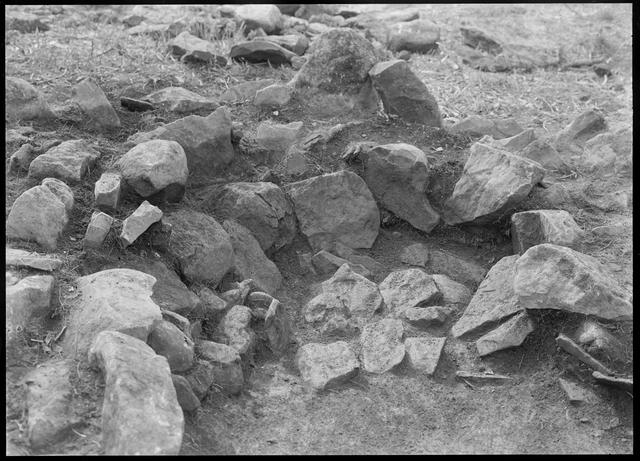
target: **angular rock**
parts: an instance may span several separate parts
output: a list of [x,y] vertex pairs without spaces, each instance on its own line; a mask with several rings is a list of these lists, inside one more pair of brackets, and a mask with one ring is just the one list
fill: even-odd
[[267,87],[276,83],[275,79],[262,79],[258,80],[244,82],[231,87],[224,91],[218,98],[222,103],[237,103],[249,100],[253,100],[258,90]]
[[440,306],[431,306],[429,307],[409,307],[402,310],[403,318],[411,324],[420,328],[425,328],[436,325],[440,325],[444,323],[452,312],[451,308]]
[[438,104],[425,85],[411,70],[409,66],[405,61],[399,59],[376,64],[369,72],[373,85],[382,101],[386,112],[390,114],[394,114],[407,121],[433,127],[441,127],[442,123]]
[[201,402],[192,390],[188,380],[183,376],[172,374],[171,376],[172,382],[176,392],[176,398],[183,411],[192,412],[201,407]]
[[262,40],[241,42],[232,46],[229,56],[232,60],[239,61],[245,61],[251,63],[269,63],[275,66],[286,64],[290,64],[293,57],[298,56],[293,52],[288,50],[272,42]]
[[57,241],[69,220],[65,204],[48,187],[40,185],[27,190],[16,199],[12,206],[6,221],[6,237],[22,240],[34,240],[47,250],[54,251],[57,247]]
[[595,258],[565,247],[551,244],[542,244],[529,248],[518,260],[515,267],[515,277],[513,283],[515,293],[521,306],[527,309],[557,309],[585,315],[590,315],[607,320],[632,320],[633,312],[630,296]]
[[254,105],[264,108],[278,108],[286,105],[290,101],[293,91],[291,87],[281,84],[273,84],[257,91],[254,100]]
[[445,203],[445,211],[443,218],[447,224],[452,225],[463,223],[487,224],[495,221],[506,215],[527,197],[533,186],[541,181],[544,176],[544,169],[537,163],[517,156],[506,151],[496,149],[486,145],[475,143],[471,149],[471,155],[465,164],[461,178],[456,184],[452,195]]
[[406,264],[427,268],[429,273],[437,272],[441,272],[454,279],[470,284],[476,284],[481,282],[484,278],[487,271],[476,263],[459,257],[452,253],[435,248],[430,247],[424,244],[418,243],[407,246],[403,249],[400,255],[400,260]]
[[490,136],[485,136],[479,140],[479,142],[496,146],[509,151],[509,152],[516,153],[522,150],[531,143],[536,140],[536,134],[534,129],[526,129],[516,135],[506,138],[495,140]]
[[620,341],[605,328],[596,322],[590,319],[584,319],[581,323],[574,335],[578,344],[585,348],[587,352],[601,358],[604,358],[610,361],[622,361],[625,357],[625,347]]
[[121,123],[113,107],[109,102],[101,88],[94,82],[89,79],[85,79],[73,87],[73,98],[87,118],[87,122],[98,129],[103,129],[107,130],[120,128]]
[[447,338],[435,338],[422,337],[418,338],[407,338],[404,343],[408,362],[411,368],[424,373],[429,376],[433,375],[438,364],[446,339]]
[[224,317],[221,323],[223,334],[229,339],[229,345],[233,348],[242,356],[251,356],[256,339],[255,334],[249,327],[251,320],[251,309],[245,306],[237,305],[231,308]]
[[556,345],[593,369],[597,371],[611,376],[614,373],[602,363],[586,352],[576,343],[564,334],[560,333],[556,338]]
[[94,191],[95,202],[94,203],[96,207],[105,211],[112,212],[117,210],[120,202],[121,182],[121,176],[116,173],[103,173],[99,179],[95,184]]
[[428,183],[428,161],[423,151],[411,145],[402,143],[397,143],[377,146],[367,153],[364,163],[364,179],[373,195],[380,204],[398,217],[407,221],[414,227],[425,232],[430,232],[439,222],[440,216],[431,206],[425,194]]
[[[137,455],[141,454],[156,455],[177,455],[181,446],[184,427],[184,417],[178,402],[169,367],[166,359],[155,354],[152,349],[139,339],[114,331],[103,331],[96,336],[89,353],[89,360],[92,365],[101,369],[105,377],[105,395],[102,412],[103,447],[106,455]],[[144,399],[139,393],[144,391]]]
[[141,196],[152,200],[165,199],[171,202],[177,202],[183,197],[189,173],[187,165],[187,157],[184,150],[178,142],[159,139],[154,139],[137,145],[124,154],[114,165],[120,172],[127,184]]
[[35,158],[31,163],[29,167],[29,177],[40,179],[40,178],[51,177],[57,178],[67,182],[80,182],[83,178],[94,165],[101,154],[89,145],[84,140],[72,140],[70,141],[65,141]]
[[571,123],[557,134],[554,141],[554,147],[560,152],[568,150],[571,151],[574,144],[582,148],[587,141],[599,133],[605,130],[607,126],[604,117],[599,113],[593,110],[587,110],[574,119]]
[[177,261],[181,273],[190,283],[199,282],[213,285],[217,285],[232,266],[234,261],[234,255],[230,237],[219,223],[211,217],[199,212],[188,210],[178,210],[165,215],[165,220],[173,226],[173,232],[169,252]]
[[282,283],[282,276],[276,265],[266,257],[259,243],[247,228],[232,220],[225,220],[222,226],[229,235],[233,249],[234,255],[234,261],[233,270],[235,274],[240,280],[253,279],[258,289],[273,295],[278,290]]
[[214,64],[222,66],[226,65],[227,61],[223,56],[219,55],[219,49],[214,43],[197,37],[184,30],[169,43],[169,50],[175,55],[186,61],[200,61]]
[[386,47],[392,51],[396,51],[406,50],[410,52],[425,53],[438,49],[438,42],[440,39],[440,31],[437,25],[431,21],[424,19],[418,19],[406,22],[398,22],[389,27],[389,38]]
[[152,288],[156,281],[153,276],[130,269],[110,269],[91,274],[77,279],[76,283],[79,297],[65,333],[63,345],[66,353],[78,357],[84,357],[92,342],[102,330],[111,330],[121,332],[145,342],[149,333],[162,318],[160,308],[151,300]]
[[263,29],[266,33],[278,33],[282,27],[283,18],[281,13],[277,6],[270,4],[251,4],[237,7],[235,10],[236,17],[242,22],[247,30],[254,30],[259,28]]
[[377,287],[374,283],[352,271],[348,264],[344,264],[332,277],[321,284],[322,292],[307,303],[303,310],[304,317],[307,322],[320,322],[325,323],[331,319],[342,318],[346,320],[354,326],[362,329],[365,325],[382,306],[383,299]]
[[152,110],[156,109],[154,105],[146,101],[141,100],[124,96],[120,96],[120,101],[121,105],[130,111],[135,112],[143,112]]
[[534,140],[523,148],[514,153],[523,157],[537,162],[545,168],[550,170],[565,171],[569,168],[558,152],[550,143],[541,139]]
[[371,248],[378,234],[380,219],[379,212],[373,196],[363,180],[354,173],[344,170],[338,172],[314,177],[303,181],[291,183],[285,188],[292,200],[301,231],[315,250],[324,249],[327,244],[337,241],[351,248]]
[[292,333],[289,319],[285,307],[276,299],[272,300],[265,316],[265,329],[271,350],[277,354],[283,355],[290,343]]
[[311,261],[316,272],[322,275],[331,274],[335,273],[343,264],[348,264],[353,271],[358,274],[368,278],[372,276],[371,272],[361,264],[354,264],[347,260],[332,254],[324,250],[322,250],[312,256]]
[[57,196],[60,201],[64,204],[67,213],[70,213],[73,208],[74,204],[74,197],[73,192],[69,186],[64,182],[58,179],[54,178],[45,178],[41,181],[41,185],[46,187]]
[[275,251],[291,243],[296,233],[296,220],[292,205],[283,191],[275,184],[268,182],[240,182],[228,184],[221,188],[214,188],[205,198],[206,207],[215,211],[216,216],[220,216],[225,219],[233,219],[250,230],[258,241],[262,249],[267,252]]
[[534,326],[533,322],[525,312],[521,312],[512,317],[493,330],[479,338],[476,342],[477,351],[480,356],[484,356],[500,350],[521,345],[528,335],[534,330]]
[[486,325],[496,323],[505,318],[523,310],[519,303],[513,288],[514,273],[519,254],[502,258],[491,268],[473,296],[462,316],[452,328],[451,333],[456,338],[473,332]]
[[431,276],[442,296],[441,302],[446,305],[466,306],[469,302],[472,296],[470,290],[462,284],[454,281],[447,276],[442,274],[432,274]]
[[618,388],[627,391],[631,393],[633,392],[633,379],[615,377],[606,375],[597,371],[592,372],[592,376],[598,383]]
[[44,318],[51,313],[54,292],[56,285],[54,277],[49,275],[36,275],[25,277],[15,283],[6,285],[5,303],[6,309],[6,322],[7,341],[13,340],[19,331],[23,331],[31,325],[35,320]]
[[460,27],[460,31],[462,35],[464,44],[472,48],[482,50],[495,55],[500,54],[503,50],[502,45],[495,39],[489,36],[487,33],[480,29],[473,27]]
[[558,378],[561,387],[566,394],[568,399],[570,403],[584,402],[589,400],[593,401],[595,396],[592,392],[573,382],[566,380],[562,378]]
[[159,221],[162,217],[162,211],[157,207],[145,200],[132,214],[123,221],[121,233],[119,237],[124,247],[126,247],[130,245],[154,223]]
[[357,375],[359,367],[358,362],[354,353],[346,342],[342,341],[338,341],[333,343],[327,344],[309,343],[301,346],[296,355],[296,364],[301,374],[303,381],[316,390],[322,390],[335,387]]
[[298,34],[289,34],[285,35],[270,35],[254,38],[254,40],[260,40],[272,42],[300,56],[304,54],[309,45],[309,40],[306,36]]
[[408,308],[433,304],[439,301],[442,296],[435,283],[432,276],[419,269],[412,268],[392,272],[380,283],[379,288],[381,294],[384,299],[385,304],[390,310],[398,313]]
[[244,384],[244,379],[241,364],[241,358],[237,350],[230,346],[223,344],[203,340],[198,343],[198,352],[202,357],[206,361],[213,365],[213,383],[220,387],[223,391],[232,395],[236,395],[240,393]]
[[227,306],[227,302],[211,290],[205,287],[198,293],[199,298],[203,305],[205,312],[215,318],[220,317],[224,312]]
[[268,122],[262,122],[258,127],[256,133],[256,141],[259,147],[269,152],[265,159],[257,159],[269,164],[274,164],[281,161],[287,151],[295,142],[300,136],[303,125],[302,121],[289,123],[285,125]]
[[201,402],[206,397],[214,379],[214,365],[205,360],[196,359],[196,362],[194,366],[185,377],[190,385],[193,393]]
[[168,87],[154,92],[144,97],[144,100],[151,102],[155,106],[160,107],[166,110],[179,113],[188,113],[203,110],[213,111],[220,106],[218,102],[212,99],[204,97],[196,93],[181,87]]
[[63,264],[63,260],[56,255],[52,254],[41,254],[34,252],[29,252],[24,250],[9,248],[5,248],[5,266],[26,267],[49,272],[59,269]]
[[30,163],[39,155],[39,151],[34,148],[31,144],[23,144],[20,148],[11,155],[9,163],[9,172],[16,173],[21,170],[28,171]]
[[177,327],[180,331],[184,333],[188,336],[190,336],[191,324],[189,320],[181,315],[174,312],[163,309],[161,309],[161,312],[163,320],[172,324]]
[[231,120],[229,110],[224,106],[217,109],[206,117],[192,115],[185,117],[146,133],[138,133],[127,140],[135,145],[154,139],[160,139],[178,142],[182,147],[187,157],[188,170],[195,176],[214,176],[220,173],[224,167],[234,159],[234,152],[231,143]]
[[70,403],[72,395],[71,383],[69,379],[72,365],[69,360],[55,360],[46,362],[28,374],[24,379],[27,386],[27,393],[26,400],[28,413],[27,426],[27,434],[31,447],[37,449],[43,449],[62,440],[69,431],[71,426]]
[[531,247],[543,243],[550,243],[558,245],[570,247],[576,245],[584,234],[584,232],[576,223],[571,215],[567,212],[563,210],[534,210],[512,214],[511,220],[511,236],[515,253],[522,254]]
[[44,120],[51,119],[55,119],[56,115],[51,110],[43,94],[29,83],[22,79],[14,77],[5,77],[5,117],[10,120],[34,120],[39,119]]
[[452,132],[480,137],[488,135],[497,140],[514,136],[522,132],[523,128],[513,119],[489,119],[476,115],[472,115],[456,123],[448,129]]
[[360,340],[362,347],[362,362],[364,370],[370,372],[379,374],[390,370],[404,360],[405,352],[405,347],[401,340],[404,332],[401,320],[391,319],[384,319],[367,325],[366,325],[361,335]]
[[101,246],[109,232],[113,223],[113,217],[101,212],[93,212],[85,234],[83,242],[84,248],[98,248]]
[[166,320],[160,320],[153,328],[149,334],[147,344],[159,355],[166,357],[172,372],[183,372],[189,370],[192,366],[194,362],[194,343],[189,337],[176,326]]

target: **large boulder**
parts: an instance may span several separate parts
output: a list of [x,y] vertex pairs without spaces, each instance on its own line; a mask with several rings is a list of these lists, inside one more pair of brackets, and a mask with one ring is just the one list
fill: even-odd
[[233,265],[234,259],[233,249],[230,238],[224,229],[214,218],[199,212],[188,210],[178,210],[173,212],[166,214],[164,220],[172,225],[172,233],[170,245],[168,251],[175,258],[183,277],[191,283],[197,282],[209,284],[216,286]]
[[268,182],[240,182],[227,184],[221,188],[215,187],[205,194],[205,207],[225,219],[234,219],[251,231],[265,252],[275,251],[291,243],[296,233],[296,221],[292,205],[283,191],[275,184]]
[[533,210],[513,214],[511,218],[511,235],[513,244],[514,252],[522,254],[530,247],[543,243],[550,243],[570,247],[576,245],[584,234],[584,232],[577,224],[573,218],[567,211],[561,210]]
[[471,149],[471,154],[464,167],[462,176],[456,184],[452,195],[445,203],[445,210],[443,218],[447,224],[452,225],[463,223],[486,224],[499,220],[510,212],[527,197],[534,185],[540,182],[544,175],[544,169],[537,163],[515,155],[503,150],[499,150],[483,144],[475,143]]
[[396,115],[407,121],[433,127],[441,127],[442,123],[438,104],[425,85],[412,71],[406,61],[398,59],[378,63],[370,69],[369,73],[375,89],[383,103],[384,108],[387,113]]
[[388,28],[388,35],[387,48],[396,52],[404,50],[411,52],[422,53],[433,51],[438,49],[438,42],[440,39],[440,31],[438,26],[434,23],[426,19],[417,19],[411,21],[395,23]]
[[47,177],[52,177],[60,179],[66,182],[75,183],[80,182],[97,161],[101,154],[87,143],[83,140],[70,140],[61,143],[35,158],[31,163],[29,167],[29,176],[35,178],[39,179]]
[[154,199],[161,198],[173,202],[177,202],[183,197],[189,172],[187,165],[187,158],[183,149],[179,143],[172,141],[157,139],[141,143],[131,149],[118,160],[115,165],[128,185],[141,197]]
[[17,120],[52,119],[56,117],[50,108],[43,94],[29,83],[22,79],[14,77],[5,77],[5,115],[6,119],[13,121]]
[[521,307],[528,309],[555,309],[597,317],[606,320],[630,320],[633,316],[633,309],[630,301],[631,295],[621,288],[615,278],[594,258],[566,247],[550,244],[541,244],[529,248],[518,260],[515,266],[515,275],[513,281],[514,290]]
[[188,170],[195,176],[216,176],[234,159],[234,153],[231,141],[231,128],[232,124],[229,111],[226,107],[222,106],[206,117],[192,115],[185,117],[146,133],[138,133],[127,140],[134,145],[154,139],[160,139],[178,142],[182,147],[187,157]]
[[354,353],[346,342],[342,341],[326,344],[311,343],[301,346],[296,355],[296,363],[302,377],[303,381],[315,389],[320,390],[328,389],[336,386],[348,380],[357,374],[359,366],[358,362]]
[[158,355],[141,340],[116,331],[103,331],[96,336],[89,352],[89,359],[91,364],[102,371],[105,381],[105,394],[102,412],[103,447],[106,455],[177,455],[181,447],[184,428],[184,418],[172,380],[169,365],[166,358]]
[[316,250],[324,249],[327,244],[337,241],[351,248],[370,248],[378,236],[380,219],[379,212],[373,196],[363,180],[354,173],[344,170],[338,172],[314,177],[302,181],[291,183],[285,189],[293,201],[295,213],[298,219],[301,231],[308,239],[311,246]]
[[425,194],[428,183],[428,161],[423,151],[414,146],[403,143],[398,143],[377,146],[366,154],[364,165],[364,179],[377,201],[384,207],[400,218],[409,222],[412,226],[425,232],[429,232],[438,224],[440,216],[431,206]]
[[73,100],[79,106],[86,117],[87,124],[101,130],[110,130],[120,128],[121,124],[119,119],[115,111],[102,90],[97,84],[89,79],[85,79],[73,87]]
[[405,346],[402,341],[404,330],[402,322],[396,319],[384,319],[367,325],[361,334],[360,341],[362,348],[362,362],[364,370],[370,372],[379,374],[390,370],[397,365],[401,363],[405,355]]
[[419,306],[432,305],[441,300],[442,296],[432,276],[417,268],[393,271],[380,283],[379,289],[384,299],[385,304],[391,312],[399,314],[406,309]]
[[151,93],[144,97],[144,100],[150,102],[155,106],[160,107],[166,110],[179,113],[188,113],[203,110],[212,111],[218,108],[220,104],[214,99],[204,97],[196,93],[181,87],[167,87]]

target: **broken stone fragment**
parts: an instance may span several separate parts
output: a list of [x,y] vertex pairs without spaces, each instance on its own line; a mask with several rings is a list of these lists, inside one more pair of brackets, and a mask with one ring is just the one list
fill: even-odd
[[109,232],[114,219],[105,213],[96,211],[92,215],[86,231],[83,242],[84,248],[98,248],[101,246]]
[[521,345],[526,338],[534,329],[534,324],[525,311],[517,314],[493,330],[479,338],[476,342],[477,349],[480,356],[484,356],[500,350]]
[[439,361],[446,339],[445,337],[440,338],[421,337],[417,338],[407,338],[404,343],[408,362],[410,367],[426,374],[429,376],[434,373]]
[[130,245],[154,223],[161,220],[163,213],[159,208],[151,204],[145,200],[129,217],[124,220],[120,237],[121,241],[125,247]]
[[362,346],[362,359],[363,367],[366,371],[379,374],[390,370],[400,363],[401,363],[405,355],[405,347],[401,340],[404,333],[402,321],[394,319],[384,319],[377,322],[367,324],[364,329],[359,340]]
[[121,175],[114,173],[103,173],[99,179],[95,184],[94,190],[95,204],[96,207],[104,211],[112,212],[117,211],[120,202],[121,184]]
[[358,362],[354,353],[346,342],[342,341],[326,344],[311,343],[301,346],[296,355],[296,363],[303,380],[313,388],[317,390],[322,390],[335,387],[353,377],[357,374],[359,366]]

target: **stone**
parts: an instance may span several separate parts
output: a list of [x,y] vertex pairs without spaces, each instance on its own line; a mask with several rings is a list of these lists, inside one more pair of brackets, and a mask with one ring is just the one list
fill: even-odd
[[244,379],[241,364],[241,357],[237,350],[230,346],[209,341],[204,340],[199,342],[198,347],[198,352],[201,357],[213,366],[213,383],[221,388],[225,392],[232,395],[236,395],[240,393],[244,384]]
[[572,145],[576,145],[580,147],[584,146],[585,142],[606,129],[607,126],[604,117],[599,113],[593,110],[587,110],[578,116],[566,127],[557,134],[554,140],[554,147],[560,152],[573,150]]
[[479,284],[484,278],[487,271],[476,263],[459,257],[452,253],[420,243],[416,243],[408,246],[403,249],[400,255],[400,259],[403,263],[414,266],[419,266],[428,269],[428,273],[440,272],[456,280],[469,284]]
[[187,25],[181,21],[176,21],[171,23],[149,24],[144,22],[132,27],[126,31],[128,35],[134,36],[143,35],[147,35],[156,40],[166,39],[175,37],[184,30]]
[[32,325],[35,320],[42,319],[52,313],[53,296],[56,285],[54,277],[50,275],[34,275],[25,277],[15,283],[6,285],[5,303],[6,307],[6,322],[7,342],[12,341],[17,335],[18,331],[23,331]]
[[212,99],[204,97],[196,93],[181,87],[168,87],[149,94],[143,98],[156,106],[172,112],[183,113],[189,113],[197,111],[213,111],[220,106],[218,102]]
[[29,33],[33,33],[37,31],[42,33],[47,31],[51,28],[45,23],[35,14],[23,13],[14,13],[5,16],[5,24],[6,30],[15,30],[24,34]]
[[57,247],[57,242],[69,220],[65,204],[48,187],[40,185],[27,190],[18,197],[11,207],[6,223],[6,237],[36,242],[47,250],[54,251]]
[[264,319],[264,326],[270,348],[273,352],[279,355],[283,355],[291,342],[292,332],[288,315],[284,306],[279,301],[274,299],[270,304]]
[[572,403],[576,403],[588,401],[595,402],[597,398],[593,392],[584,388],[576,383],[567,380],[562,378],[558,378],[558,382],[563,390],[567,395],[568,400]]
[[573,356],[591,368],[597,371],[611,376],[614,372],[584,350],[570,338],[561,333],[555,339],[557,346]]
[[307,27],[307,33],[311,35],[311,36],[318,35],[322,34],[331,30],[333,28],[329,26],[320,22],[310,22]]
[[71,315],[63,341],[64,352],[73,357],[84,358],[92,342],[101,331],[108,330],[120,332],[145,342],[151,330],[162,319],[160,308],[151,300],[152,288],[157,280],[152,276],[132,269],[108,269],[78,278],[76,282],[79,297]]
[[296,235],[296,219],[291,202],[282,190],[276,185],[270,182],[239,182],[226,184],[223,188],[212,188],[206,195],[203,203],[205,207],[224,219],[232,219],[249,229],[260,244],[263,251],[270,252],[278,250],[290,244]]
[[73,192],[69,186],[64,182],[58,179],[54,178],[45,178],[41,181],[41,185],[46,187],[57,196],[60,201],[64,204],[67,213],[70,213],[73,208],[74,204],[74,196]]
[[98,208],[104,211],[111,212],[117,211],[120,203],[121,183],[121,178],[120,174],[107,172],[102,174],[98,181],[95,183],[94,190],[94,205]]
[[260,28],[269,34],[279,32],[282,27],[283,18],[281,13],[277,6],[270,4],[251,4],[238,6],[235,10],[236,17],[244,23],[244,27],[248,30],[254,30]]
[[379,321],[366,325],[361,335],[360,340],[362,348],[362,362],[364,370],[373,373],[380,374],[390,370],[403,361],[405,354],[405,347],[401,340],[404,332],[401,320],[391,319],[384,319]]
[[488,355],[500,350],[521,345],[529,334],[534,330],[534,323],[524,311],[515,315],[488,333],[479,338],[476,342],[476,347],[480,356]]
[[380,283],[379,288],[381,294],[384,299],[385,304],[391,311],[400,313],[407,308],[423,306],[436,303],[440,301],[442,296],[435,283],[432,276],[417,268],[393,271]]
[[333,274],[344,264],[348,264],[351,269],[356,273],[364,277],[368,278],[372,276],[371,271],[362,265],[351,263],[350,261],[334,255],[324,250],[321,250],[312,256],[311,261],[315,270],[318,274],[325,275],[330,273]]
[[125,248],[130,245],[154,223],[160,221],[163,215],[161,210],[157,207],[145,200],[132,214],[123,221],[121,234],[119,235],[120,240]]
[[251,356],[256,341],[255,334],[249,327],[251,320],[251,309],[245,306],[237,305],[231,308],[224,317],[221,323],[223,334],[229,339],[229,346],[233,347],[242,357]]
[[514,290],[520,305],[527,309],[556,309],[586,315],[591,315],[601,319],[619,321],[632,319],[633,311],[630,296],[607,271],[599,261],[592,257],[566,247],[550,244],[541,244],[530,248],[519,258],[515,266]]
[[270,294],[274,294],[280,287],[282,283],[282,276],[276,265],[266,257],[259,243],[247,228],[232,220],[225,220],[222,225],[224,229],[229,235],[233,249],[234,255],[233,271],[240,280],[253,279],[257,287],[260,291],[264,291]]
[[471,148],[471,154],[464,167],[462,176],[458,181],[450,198],[445,201],[443,219],[449,225],[464,223],[485,224],[492,223],[506,215],[527,197],[534,185],[540,182],[544,176],[544,169],[537,163],[520,157],[503,150],[499,150],[483,144],[475,143]]
[[5,248],[5,265],[15,267],[25,267],[50,272],[61,268],[64,262],[59,256],[52,254],[40,254],[36,252],[31,252],[23,250],[10,248]]
[[303,121],[289,123],[285,125],[281,124],[275,124],[271,122],[263,122],[258,125],[255,139],[259,147],[268,152],[266,158],[256,160],[269,164],[274,164],[282,160],[289,147],[291,147],[300,136],[303,125]]
[[[104,452],[108,455],[177,455],[181,447],[184,428],[184,415],[178,402],[167,359],[155,354],[152,349],[139,339],[114,331],[102,331],[96,336],[89,352],[89,363],[102,371],[105,381],[104,401],[102,409],[102,427]],[[143,391],[145,398],[140,398]]]
[[321,23],[327,26],[332,27],[345,27],[345,18],[339,15],[333,15],[326,13],[318,13],[320,14],[315,14],[309,17],[308,21],[311,23]]
[[196,363],[186,376],[185,376],[191,387],[192,391],[199,400],[203,401],[207,396],[214,379],[214,365],[205,360],[196,359]]
[[569,213],[563,210],[535,210],[515,213],[511,216],[511,236],[515,253],[522,254],[531,247],[543,243],[550,243],[569,247],[576,246],[584,235],[584,231],[580,228]]
[[414,146],[403,143],[378,145],[368,152],[364,160],[364,180],[378,203],[396,216],[409,222],[413,227],[428,233],[439,223],[440,216],[431,206],[425,194],[428,184],[429,163],[424,152]]
[[307,58],[301,56],[291,57],[291,65],[294,70],[300,70],[305,63],[307,62]]
[[449,129],[451,132],[463,134],[475,137],[480,137],[488,135],[497,140],[514,136],[522,132],[523,128],[513,119],[489,119],[476,115],[472,115],[452,125]]
[[309,343],[300,347],[295,358],[297,366],[304,382],[314,389],[319,390],[334,388],[356,376],[358,372],[359,366],[358,362],[354,353],[346,342],[342,341],[338,341],[329,344]]
[[192,412],[200,408],[201,402],[192,390],[188,380],[184,376],[173,374],[171,376],[172,382],[176,392],[176,397],[179,404],[183,411]]
[[490,136],[482,137],[479,142],[484,143],[493,144],[512,153],[516,153],[521,151],[531,143],[536,140],[536,134],[534,129],[526,129],[521,132],[511,137],[495,140]]
[[442,296],[441,302],[445,305],[466,306],[472,297],[470,290],[466,286],[451,279],[447,276],[442,274],[432,274],[431,276]]
[[168,43],[170,52],[185,61],[198,61],[216,64],[214,65],[225,66],[227,62],[226,58],[219,55],[219,49],[214,43],[197,37],[191,34],[187,31],[183,31]]
[[451,308],[440,306],[431,306],[429,307],[409,307],[402,310],[403,318],[411,324],[419,328],[427,328],[427,327],[440,325],[444,323],[452,312]]
[[160,139],[178,142],[182,147],[187,158],[188,170],[195,176],[200,177],[204,176],[209,177],[218,175],[234,159],[234,153],[231,141],[231,119],[228,107],[222,106],[206,117],[192,115],[185,117],[146,133],[139,133],[130,137],[127,141],[135,145],[154,139]]
[[31,447],[35,449],[45,449],[63,439],[69,432],[72,424],[70,412],[70,404],[72,396],[72,392],[70,380],[71,362],[67,360],[53,360],[46,362],[27,374],[24,379],[27,388],[26,403],[28,413],[27,426],[27,434]]
[[262,79],[258,80],[244,82],[233,86],[224,91],[218,98],[220,102],[230,104],[243,102],[249,100],[253,100],[258,90],[267,87],[276,83],[275,79]]
[[293,16],[297,10],[301,7],[301,4],[276,4],[276,6],[280,11],[283,15],[289,15]]
[[141,100],[124,96],[120,96],[120,104],[128,110],[134,112],[143,112],[152,110],[156,109],[154,105],[146,101]]
[[31,163],[29,167],[29,177],[40,179],[47,177],[57,178],[66,182],[76,183],[81,182],[84,177],[95,164],[101,154],[83,140],[73,140],[69,141],[65,141],[35,158]]
[[254,40],[260,40],[272,42],[286,49],[295,53],[296,55],[301,56],[305,53],[309,45],[309,40],[306,36],[299,34],[286,34],[284,35],[268,35],[254,38]]
[[294,52],[290,51],[275,43],[262,40],[247,41],[234,44],[231,48],[229,56],[233,61],[243,61],[251,63],[268,63],[275,66],[286,64],[290,64],[293,57],[297,56]]
[[11,155],[9,163],[9,172],[16,173],[21,170],[28,171],[30,163],[39,155],[39,151],[35,149],[34,145],[28,144],[23,144],[20,148]]
[[500,54],[503,50],[502,45],[495,39],[491,37],[483,30],[473,27],[460,27],[460,31],[462,35],[464,44],[472,48],[482,50],[495,55]]
[[296,148],[289,149],[282,160],[282,164],[284,165],[284,169],[287,174],[293,176],[303,175],[311,171],[312,166],[304,152]]
[[218,318],[222,316],[227,306],[227,302],[211,290],[205,287],[198,293],[199,298],[203,305],[205,312],[215,318]]
[[633,379],[616,377],[607,375],[597,371],[592,372],[592,376],[598,383],[613,387],[624,390],[631,393],[633,392]]
[[120,120],[111,104],[102,90],[96,83],[89,79],[85,79],[73,87],[73,101],[78,104],[87,118],[86,122],[97,129],[104,130],[110,130],[120,128],[121,124]]
[[399,51],[404,50],[417,53],[426,53],[438,49],[438,42],[440,39],[440,31],[438,26],[431,21],[424,19],[418,19],[406,22],[397,22],[389,27],[389,38],[386,47],[392,51]]
[[445,344],[446,338],[418,337],[420,338],[407,338],[404,343],[408,363],[410,367],[429,376],[433,375],[436,369]]
[[291,99],[292,93],[293,91],[291,87],[283,84],[274,84],[257,91],[254,100],[254,105],[259,107],[268,109],[279,108],[288,104]]
[[425,85],[412,71],[405,61],[398,59],[377,63],[369,72],[374,87],[382,102],[386,113],[396,115],[409,122],[435,127],[441,127],[442,123],[438,104]]
[[112,217],[102,212],[93,212],[85,234],[83,242],[83,248],[98,248],[102,245],[110,230],[114,220]]
[[275,298],[267,293],[262,292],[258,291],[253,292],[249,293],[245,301],[246,305],[251,308],[259,308],[268,309]]
[[348,264],[343,264],[332,277],[321,284],[321,293],[310,300],[303,309],[303,314],[306,321],[310,323],[325,323],[333,318],[341,317],[349,321],[353,326],[361,329],[382,306],[383,298],[375,283],[354,272]]
[[537,139],[528,144],[524,147],[516,152],[516,154],[534,161],[538,163],[545,168],[549,170],[554,170],[563,172],[568,170],[569,167],[561,157],[557,150],[550,143],[545,140]]
[[463,371],[456,371],[456,378],[460,379],[464,381],[472,381],[482,383],[501,384],[505,384],[512,380],[512,378],[508,376],[494,373],[478,373]]
[[522,311],[523,307],[519,303],[513,288],[514,272],[519,255],[505,256],[497,262],[489,271],[477,289],[462,316],[452,328],[451,333],[456,338],[469,334],[485,326],[496,323],[505,318]]
[[154,139],[137,145],[124,154],[114,165],[120,172],[126,183],[140,196],[156,201],[163,199],[172,202],[179,202],[184,194],[189,173],[185,151],[178,142],[159,139]]
[[318,251],[335,240],[351,248],[371,248],[379,232],[380,215],[372,194],[362,179],[354,173],[345,170],[334,173],[327,174],[288,184],[285,190],[292,200],[301,231],[307,238],[312,248]]
[[160,320],[153,328],[149,334],[147,343],[157,354],[166,357],[170,368],[173,373],[186,371],[190,369],[194,362],[194,343],[186,334],[173,324],[164,320]]
[[[167,310],[161,308],[161,312],[163,321],[169,322],[175,326],[183,333],[190,337],[191,326],[191,322],[185,317],[181,315],[171,311]],[[194,338],[189,338],[192,340]]]
[[625,348],[621,341],[619,340],[604,327],[591,319],[583,319],[580,324],[574,335],[576,342],[584,348],[589,353],[599,358],[605,359],[609,361],[623,361],[625,357]]
[[57,118],[50,108],[43,94],[28,82],[22,79],[14,77],[5,77],[5,117],[11,121],[26,120],[49,120]]
[[199,212],[188,210],[177,210],[165,215],[165,220],[172,225],[173,229],[169,252],[177,261],[181,273],[185,279],[192,283],[199,282],[216,286],[233,265],[234,259],[233,247],[229,236],[224,229],[216,220],[209,216]]

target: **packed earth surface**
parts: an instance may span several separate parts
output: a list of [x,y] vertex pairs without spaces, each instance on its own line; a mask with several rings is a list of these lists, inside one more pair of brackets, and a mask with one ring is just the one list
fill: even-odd
[[633,453],[632,83],[631,3],[604,4],[140,5],[136,6],[38,5],[5,7],[6,436],[7,454],[294,454]]

